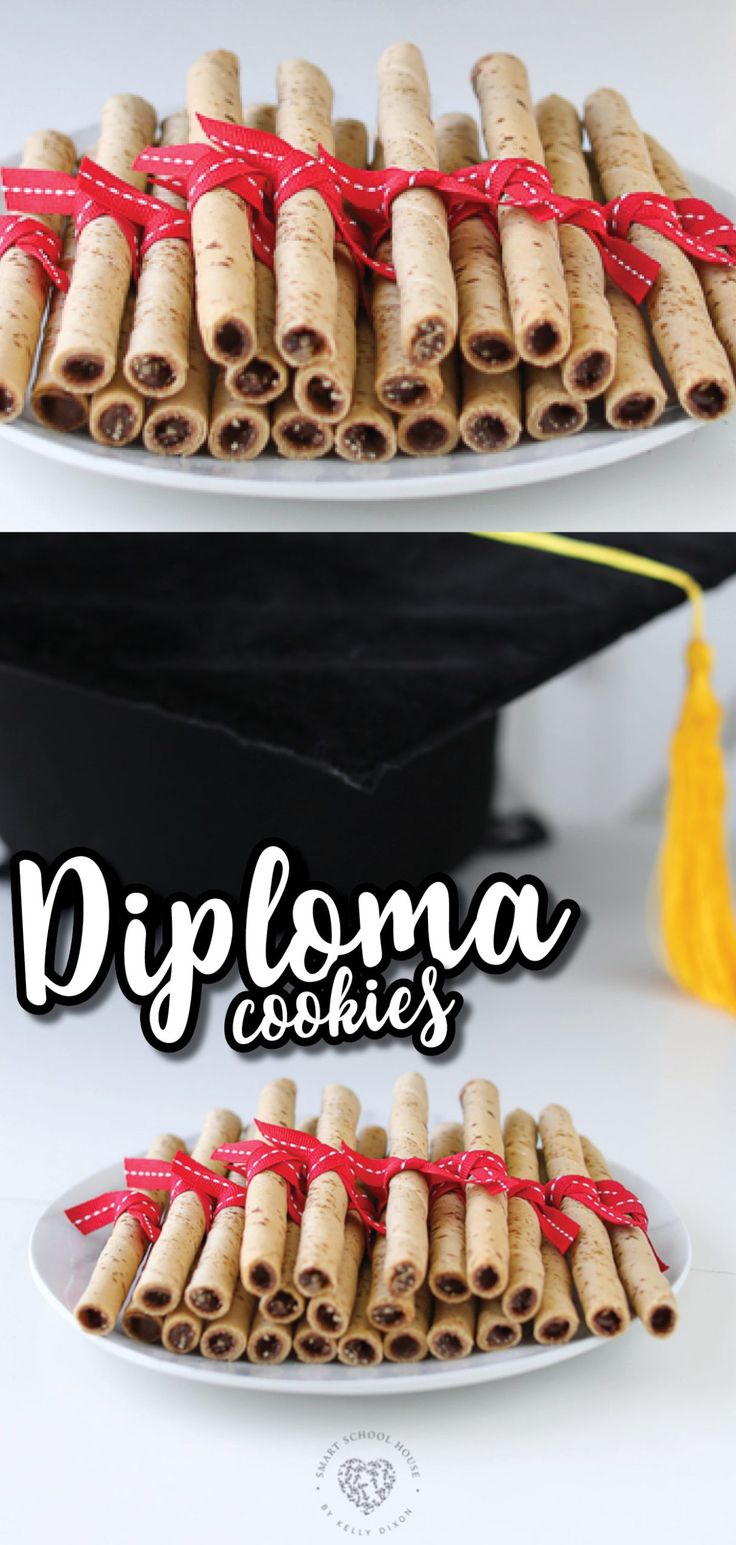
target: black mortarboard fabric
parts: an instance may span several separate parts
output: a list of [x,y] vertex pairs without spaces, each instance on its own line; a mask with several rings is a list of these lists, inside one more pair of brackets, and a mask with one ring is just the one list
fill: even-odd
[[[257,842],[279,838],[301,851],[313,880],[347,890],[357,884],[416,880],[455,864],[481,841],[491,793],[494,717],[506,704],[682,601],[681,591],[667,583],[471,535],[5,536],[0,544],[0,833],[12,849],[29,848],[51,859],[67,848],[89,847],[103,854],[126,883],[142,882],[162,892],[239,888],[246,859]],[[624,536],[602,539],[685,570],[707,589],[736,571],[736,536]]]

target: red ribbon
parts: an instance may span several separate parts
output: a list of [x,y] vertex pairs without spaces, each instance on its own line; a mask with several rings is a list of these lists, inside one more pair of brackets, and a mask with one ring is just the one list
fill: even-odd
[[161,1207],[148,1196],[138,1191],[121,1189],[103,1193],[85,1202],[66,1210],[66,1216],[83,1235],[89,1234],[104,1226],[115,1223],[124,1213],[129,1213],[134,1218],[150,1241],[155,1242],[160,1232]]
[[557,1207],[566,1198],[580,1203],[591,1210],[606,1223],[617,1226],[627,1226],[639,1228],[646,1237],[661,1271],[666,1271],[667,1267],[658,1255],[648,1234],[648,1217],[643,1204],[635,1195],[619,1182],[608,1179],[597,1182],[586,1176],[570,1174],[548,1182],[545,1189],[548,1199]]
[[0,216],[0,258],[13,247],[17,247],[38,261],[53,284],[60,289],[68,289],[68,277],[60,265],[61,249],[61,238],[45,224],[26,215],[12,213]]
[[242,155],[234,156],[205,144],[183,144],[163,147],[148,147],[140,153],[133,164],[135,170],[144,171],[156,181],[165,183],[186,200],[190,212],[202,196],[217,188],[225,188],[237,194],[248,205],[253,246],[256,255],[269,267],[273,267],[275,236],[273,221],[268,213],[263,182],[245,166]]
[[[264,1142],[257,1139],[251,1139],[231,1144],[223,1144],[214,1151],[212,1157],[235,1167],[244,1177],[247,1185],[259,1174],[270,1171],[279,1175],[286,1183],[288,1212],[293,1221],[300,1223],[303,1214],[306,1197],[306,1186],[305,1182],[306,1166],[294,1160],[295,1145],[289,1148],[278,1143]],[[264,1127],[265,1131],[281,1132],[281,1128]],[[292,1133],[293,1138],[304,1138],[306,1134]]]
[[626,237],[632,224],[637,223],[665,236],[694,258],[709,263],[728,266],[736,263],[736,226],[705,201],[694,198],[672,200],[662,195],[640,192],[627,194],[605,206],[609,229],[617,236]]

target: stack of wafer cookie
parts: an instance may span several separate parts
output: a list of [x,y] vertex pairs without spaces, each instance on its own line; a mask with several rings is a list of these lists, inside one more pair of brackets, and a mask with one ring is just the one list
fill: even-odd
[[[248,204],[231,188],[214,186],[192,208],[192,243],[159,240],[146,252],[134,287],[128,242],[108,215],[86,226],[78,242],[66,231],[63,262],[71,281],[68,293],[52,291],[36,259],[15,247],[0,257],[0,423],[17,417],[30,388],[30,410],[47,429],[84,434],[115,449],[138,442],[155,455],[249,461],[271,448],[280,456],[304,461],[329,454],[364,463],[448,454],[459,446],[484,454],[511,449],[524,433],[537,441],[575,434],[597,423],[628,432],[655,424],[671,400],[696,420],[716,420],[732,408],[736,394],[736,269],[695,262],[665,236],[636,225],[631,238],[662,268],[642,308],[606,278],[599,248],[581,228],[537,221],[523,209],[500,206],[498,236],[479,213],[449,227],[444,201],[432,188],[415,185],[398,194],[376,256],[394,262],[395,278],[361,276],[319,192],[308,186],[280,204],[272,269],[255,256]],[[425,62],[416,46],[389,46],[378,63],[377,133],[372,150],[363,124],[333,116],[333,87],[317,65],[293,58],[278,65],[274,104],[244,103],[238,58],[222,49],[199,57],[189,70],[186,109],[157,123],[155,108],[136,96],[115,96],[104,104],[95,156],[102,167],[142,189],[145,179],[131,164],[157,133],[160,146],[206,139],[198,115],[273,132],[310,156],[323,148],[357,170],[385,166],[453,172],[484,159],[526,158],[547,167],[557,194],[580,200],[647,191],[682,199],[692,191],[672,156],[641,131],[624,98],[610,89],[592,93],[581,118],[572,103],[553,95],[534,105],[525,66],[510,54],[488,54],[471,71],[478,114],[452,113],[433,119]],[[64,134],[31,135],[22,164],[69,172],[76,149]],[[150,190],[176,207],[183,201],[160,182]]]
[[[407,1168],[392,1175],[383,1217],[386,1233],[373,1235],[372,1246],[340,1176],[326,1169],[310,1183],[300,1225],[289,1216],[286,1178],[273,1169],[252,1177],[243,1204],[218,1211],[208,1232],[197,1194],[186,1190],[171,1201],[160,1234],[148,1251],[141,1227],[129,1213],[118,1218],[74,1313],[84,1331],[107,1335],[118,1323],[131,1339],[216,1360],[279,1364],[291,1355],[301,1362],[368,1367],[387,1361],[453,1360],[515,1346],[525,1339],[553,1347],[587,1332],[607,1340],[625,1331],[634,1315],[654,1337],[666,1337],[676,1329],[678,1310],[672,1290],[643,1231],[627,1224],[608,1224],[581,1202],[568,1198],[560,1205],[580,1230],[566,1255],[544,1239],[536,1210],[522,1195],[493,1194],[478,1184],[430,1194],[426,1177]],[[388,1128],[360,1125],[360,1104],[354,1092],[338,1084],[325,1087],[319,1117],[300,1126],[333,1149],[353,1148],[371,1161],[390,1156],[439,1162],[453,1154],[480,1151],[504,1157],[509,1175],[530,1182],[573,1174],[601,1182],[612,1178],[600,1150],[577,1132],[565,1108],[549,1104],[536,1122],[525,1110],[514,1110],[501,1122],[498,1089],[486,1079],[471,1079],[461,1091],[457,1120],[429,1130],[427,1089],[421,1074],[407,1073],[395,1084]],[[227,1109],[209,1111],[192,1156],[222,1177],[226,1167],[211,1154],[241,1136],[241,1118]],[[283,1077],[264,1087],[253,1115],[257,1121],[295,1130],[297,1086]],[[148,1159],[170,1159],[182,1141],[168,1134],[153,1141]]]

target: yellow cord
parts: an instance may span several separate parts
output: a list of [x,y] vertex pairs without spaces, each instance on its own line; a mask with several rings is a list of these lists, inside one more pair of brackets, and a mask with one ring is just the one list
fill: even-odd
[[662,948],[668,971],[679,985],[702,1000],[736,1015],[736,927],[729,870],[726,819],[727,783],[720,738],[722,711],[711,686],[713,654],[704,638],[703,589],[687,572],[629,551],[553,533],[513,533],[477,532],[480,537],[600,565],[677,586],[692,603],[693,635],[687,650],[687,685],[680,717],[670,748],[669,777],[658,872]]

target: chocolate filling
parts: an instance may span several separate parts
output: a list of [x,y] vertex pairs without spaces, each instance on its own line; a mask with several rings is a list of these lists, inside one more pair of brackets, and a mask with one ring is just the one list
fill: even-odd
[[653,1311],[651,1318],[651,1328],[658,1333],[663,1333],[667,1332],[672,1328],[674,1321],[674,1315],[672,1310],[669,1306],[663,1305]]
[[543,322],[529,329],[525,340],[528,352],[536,358],[545,358],[559,345],[559,335],[555,326],[549,322]]
[[451,1358],[460,1356],[463,1350],[463,1345],[459,1337],[455,1334],[448,1331],[445,1331],[438,1336],[435,1343],[435,1348],[436,1352],[440,1357]]
[[407,430],[405,438],[408,446],[413,450],[419,453],[435,452],[447,442],[447,431],[444,425],[435,419],[425,418],[410,425]]
[[278,1355],[281,1349],[281,1342],[276,1336],[267,1334],[258,1338],[255,1344],[255,1351],[259,1360],[264,1361],[270,1360]]
[[341,1322],[339,1314],[330,1305],[324,1304],[318,1307],[316,1311],[316,1317],[323,1330],[328,1333],[335,1333],[339,1329]]
[[176,373],[170,363],[163,356],[149,355],[143,355],[133,360],[131,367],[132,373],[137,381],[143,388],[158,391],[172,385],[176,377]]
[[302,1343],[303,1348],[309,1355],[320,1358],[323,1357],[329,1357],[332,1350],[332,1346],[329,1340],[315,1333],[312,1333],[303,1338]]
[[691,407],[699,416],[710,418],[718,416],[724,409],[726,405],[726,394],[716,381],[704,382],[693,387],[688,394],[688,399]]
[[621,1328],[621,1320],[619,1314],[613,1309],[599,1311],[594,1317],[594,1325],[599,1332],[604,1335],[612,1335],[618,1332]]
[[203,1288],[194,1291],[191,1296],[195,1309],[205,1314],[214,1315],[222,1313],[224,1308],[220,1295],[209,1289]]
[[392,1282],[393,1291],[397,1294],[403,1294],[413,1291],[416,1286],[416,1272],[414,1267],[410,1264],[405,1262],[394,1272]]
[[414,1336],[408,1333],[406,1333],[393,1338],[391,1345],[391,1350],[395,1357],[408,1360],[415,1356],[419,1352],[420,1348],[419,1344]]
[[279,381],[279,374],[269,361],[252,358],[237,374],[235,378],[236,389],[251,398],[262,397],[276,388]]
[[510,1326],[500,1325],[496,1325],[491,1331],[488,1338],[489,1344],[496,1346],[501,1346],[509,1344],[514,1338],[514,1331]]
[[314,1296],[317,1292],[326,1290],[329,1286],[328,1280],[323,1272],[316,1268],[311,1270],[301,1272],[299,1276],[299,1285],[308,1296]]
[[275,1274],[266,1264],[260,1263],[251,1268],[249,1274],[249,1284],[261,1294],[276,1286]]
[[180,414],[171,414],[156,420],[152,433],[157,445],[164,449],[177,449],[186,445],[190,439],[192,431],[190,422]]
[[344,398],[333,382],[326,377],[315,376],[309,380],[307,387],[307,398],[314,409],[332,416],[340,416],[345,408]]
[[486,1266],[475,1272],[473,1284],[474,1288],[480,1293],[486,1293],[492,1290],[497,1286],[499,1278],[497,1272],[491,1266]]
[[446,341],[445,329],[441,322],[435,319],[430,319],[422,324],[416,331],[413,338],[411,351],[413,356],[420,361],[433,361],[442,357],[445,351]]
[[288,443],[298,447],[313,449],[319,449],[325,442],[325,435],[321,428],[316,424],[304,419],[296,419],[286,425],[283,431],[284,438]]
[[88,385],[98,381],[104,372],[104,361],[98,358],[82,355],[70,357],[65,363],[62,370],[65,379],[76,384]]
[[226,1331],[221,1331],[214,1334],[208,1341],[208,1345],[210,1352],[216,1356],[224,1356],[231,1352],[235,1344],[232,1335]]
[[288,1319],[293,1316],[299,1307],[294,1296],[286,1290],[282,1289],[273,1295],[268,1302],[268,1314],[275,1319]]
[[510,1303],[511,1310],[516,1315],[530,1315],[536,1304],[537,1295],[533,1289],[527,1287],[519,1290],[512,1296]]
[[173,1326],[169,1334],[169,1340],[172,1345],[177,1351],[186,1352],[192,1348],[194,1343],[195,1334],[191,1326],[184,1324]]
[[171,1295],[167,1290],[151,1289],[146,1289],[142,1295],[144,1303],[148,1309],[154,1312],[159,1312],[171,1308]]
[[287,355],[297,363],[305,363],[311,360],[324,346],[324,340],[316,330],[308,328],[302,329],[292,329],[285,334],[283,340],[283,348]]
[[125,442],[133,436],[135,428],[135,416],[131,407],[125,403],[113,404],[101,413],[98,423],[99,431],[111,444],[120,444]]
[[575,385],[581,390],[587,390],[592,389],[602,382],[607,374],[610,366],[609,356],[601,350],[593,350],[582,358],[573,373]]
[[256,437],[256,432],[251,422],[240,418],[235,418],[224,425],[219,434],[220,443],[222,450],[233,456],[242,455],[252,448]]
[[38,403],[39,410],[46,422],[53,428],[67,432],[76,431],[84,425],[87,416],[83,402],[72,395],[59,390],[51,389],[41,394]]
[[10,414],[15,408],[16,400],[14,395],[5,388],[0,387],[0,416],[4,417]]
[[386,451],[386,438],[382,431],[374,425],[356,423],[346,430],[343,437],[344,447],[355,460],[375,461],[384,455]]
[[489,413],[477,415],[469,427],[473,443],[479,450],[494,449],[506,443],[508,439],[507,427],[501,419]]
[[357,1366],[371,1366],[375,1361],[375,1351],[371,1344],[359,1338],[354,1338],[343,1344],[343,1355],[350,1364]]
[[218,352],[235,361],[242,357],[249,349],[250,339],[245,329],[238,322],[230,321],[221,325],[215,332],[214,341]]
[[160,1322],[154,1317],[143,1314],[132,1313],[128,1318],[128,1328],[135,1339],[148,1344],[157,1344],[161,1338],[161,1331]]
[[408,377],[400,377],[388,380],[384,387],[383,396],[387,403],[405,407],[420,406],[426,399],[428,391],[426,383]]
[[471,340],[470,345],[471,353],[485,363],[504,364],[510,362],[513,357],[512,351],[504,340],[488,335],[482,335]]
[[580,424],[580,414],[578,409],[570,403],[557,402],[549,405],[542,414],[540,420],[540,428],[544,433],[555,434],[570,432]]
[[655,400],[652,396],[638,393],[633,393],[621,400],[616,413],[616,417],[621,424],[628,426],[636,426],[645,422],[655,410]]
[[437,1278],[437,1288],[439,1292],[450,1297],[458,1297],[467,1294],[467,1285],[461,1278],[450,1275],[444,1275]]
[[103,1329],[108,1323],[108,1319],[106,1315],[99,1310],[91,1306],[81,1310],[79,1314],[80,1321],[85,1328],[92,1331]]
[[544,1337],[545,1341],[557,1342],[562,1340],[568,1335],[570,1328],[569,1322],[564,1319],[551,1319],[544,1327]]
[[373,1318],[377,1326],[389,1328],[394,1326],[402,1322],[404,1318],[404,1311],[400,1308],[387,1305],[375,1308]]

